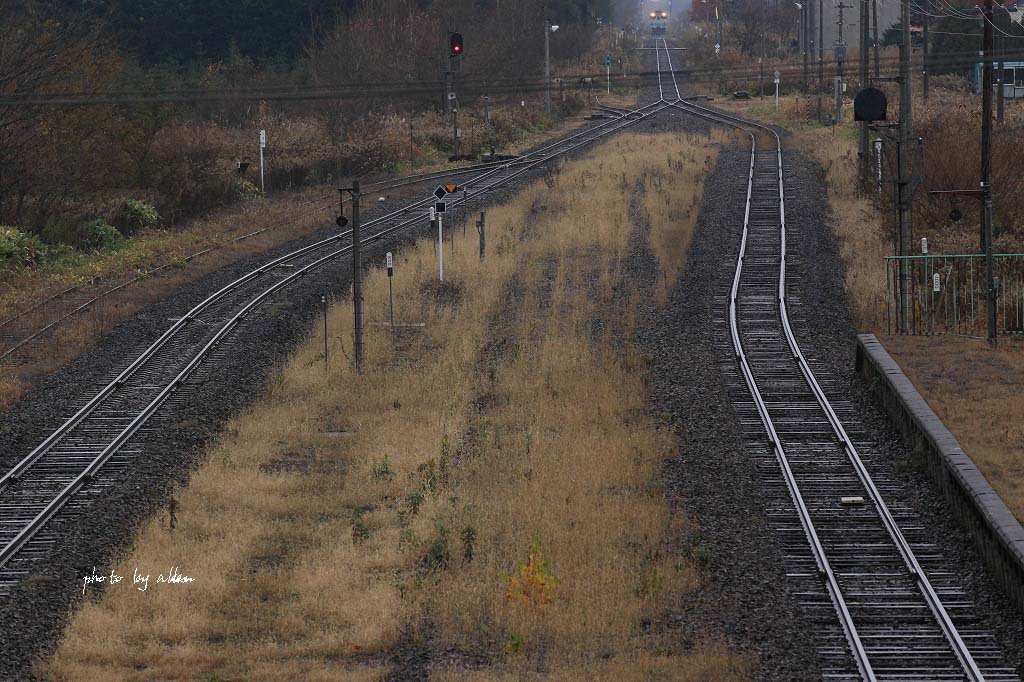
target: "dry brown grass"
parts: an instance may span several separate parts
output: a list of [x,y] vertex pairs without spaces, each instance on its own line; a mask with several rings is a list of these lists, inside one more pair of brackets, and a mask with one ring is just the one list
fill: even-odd
[[720,144],[729,139],[729,133],[715,128],[708,138],[686,135],[686,144],[667,151],[667,163],[674,173],[670,183],[657,174],[643,180],[645,185],[644,207],[651,226],[650,247],[658,259],[663,276],[659,280],[655,290],[656,302],[660,305],[664,304],[685,263],[681,255],[687,253],[703,194],[704,179],[714,167]]
[[884,339],[885,346],[893,355],[921,393],[962,445],[1018,519],[1024,522],[1024,404],[1019,393],[1024,381],[1024,343],[1003,339],[998,350],[990,349],[985,341],[956,337],[911,337],[891,336]]
[[793,144],[805,154],[818,161],[825,170],[828,193],[840,255],[845,268],[847,289],[857,325],[862,331],[880,332],[885,329],[887,296],[885,256],[890,254],[890,248],[883,238],[880,215],[871,199],[857,192],[857,152],[855,142],[847,135],[836,135],[827,129],[818,128],[804,131]]
[[[419,640],[458,646],[493,658],[488,671],[439,670],[438,679],[595,679],[743,679],[750,664],[713,643],[689,652],[643,632],[642,625],[698,582],[695,567],[664,544],[688,519],[667,509],[659,479],[661,459],[672,454],[673,442],[645,418],[643,374],[629,349],[616,351],[591,331],[595,315],[628,333],[634,323],[612,306],[630,231],[627,176],[667,183],[689,179],[705,158],[679,149],[691,144],[672,136],[618,138],[507,203],[488,211],[488,257],[479,262],[472,233],[447,254],[448,287],[437,288],[435,248],[428,239],[398,256],[395,280],[396,320],[426,324],[394,335],[377,323],[385,318],[388,282],[379,269],[367,276],[367,369],[359,376],[338,360],[349,349],[351,312],[348,301],[334,305],[329,316],[332,366],[324,376],[321,338],[315,336],[295,353],[260,403],[230,423],[189,486],[176,493],[176,529],[156,518],[143,528],[132,551],[116,563],[117,573],[156,572],[174,564],[197,581],[190,585],[151,585],[147,592],[113,586],[81,606],[55,655],[36,669],[48,679],[349,679],[353,669],[368,680],[387,671],[362,656],[394,647],[403,631]],[[547,590],[544,604],[506,598],[510,577],[526,559],[536,538],[558,582]],[[500,339],[512,344],[491,370],[483,369],[481,352]],[[515,277],[525,297],[510,308],[504,294]],[[666,212],[650,215],[657,231]]]
[[[263,200],[255,200],[222,209],[179,230],[149,230],[134,236],[121,251],[82,258],[74,265],[50,269],[7,271],[0,273],[0,319],[5,319],[45,298],[71,286],[99,278],[96,293],[153,268],[171,264],[155,276],[141,280],[106,301],[68,319],[47,336],[45,343],[34,343],[18,354],[18,361],[0,365],[0,409],[15,403],[38,378],[76,358],[120,321],[185,285],[232,261],[284,243],[330,223],[335,212],[336,190],[331,186],[320,186]],[[552,127],[519,129],[514,106],[494,106],[495,117],[505,117],[516,132],[501,139],[511,141],[504,151],[518,154],[552,137],[568,134],[585,123],[581,118],[569,118]],[[380,145],[417,145],[431,134],[450,135],[450,129],[433,114],[398,120]],[[399,165],[422,173],[447,167],[437,156],[413,154]],[[287,138],[318,134],[302,127],[310,121],[288,120]],[[36,317],[32,332],[55,319],[60,315],[47,307],[44,314]],[[406,188],[387,193],[395,201],[416,191]],[[236,238],[269,227],[262,235],[235,242]],[[210,248],[214,250],[186,263],[185,257]],[[635,98],[620,96],[614,99],[625,107]]]

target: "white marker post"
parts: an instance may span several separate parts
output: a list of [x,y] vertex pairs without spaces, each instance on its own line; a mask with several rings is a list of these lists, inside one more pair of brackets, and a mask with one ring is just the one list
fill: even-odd
[[264,150],[266,146],[267,139],[265,130],[261,130],[259,139],[260,145],[260,170],[261,190],[265,195],[264,161]]
[[933,293],[940,293],[941,283],[941,279],[939,273],[933,273]]
[[437,214],[438,232],[438,244],[439,266],[439,279],[442,283],[444,280],[443,255],[443,248],[444,244],[443,239],[443,217],[441,214]]
[[780,77],[780,73],[777,69],[774,72],[775,96],[775,110],[778,111],[779,109],[779,93]]
[[882,159],[883,141],[879,138],[874,139],[874,145],[876,160],[876,167],[877,189],[878,194],[882,192],[882,181],[883,177],[882,173],[883,169]]
[[921,237],[921,252],[924,256],[928,254],[928,243],[926,237]]
[[388,276],[389,288],[390,321],[393,334],[395,328],[394,319],[393,296],[393,288],[392,284],[393,274],[393,256],[391,252],[386,252],[386,264]]

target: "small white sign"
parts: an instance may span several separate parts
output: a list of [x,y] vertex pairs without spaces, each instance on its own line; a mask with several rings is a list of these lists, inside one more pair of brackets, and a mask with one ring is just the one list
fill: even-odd
[[265,130],[260,130],[260,148],[266,148],[267,144],[267,138]]
[[940,292],[941,284],[941,279],[939,273],[935,273],[933,276],[933,292],[936,293]]
[[448,95],[448,99],[451,100],[455,100],[456,98],[456,93],[452,92],[449,92]]
[[393,256],[391,252],[387,252],[386,255],[386,266],[389,270],[393,268]]
[[928,243],[926,237],[921,237],[921,253],[927,256],[928,252]]
[[429,209],[429,218],[431,221],[435,220],[436,216],[436,211],[434,206],[430,206]]

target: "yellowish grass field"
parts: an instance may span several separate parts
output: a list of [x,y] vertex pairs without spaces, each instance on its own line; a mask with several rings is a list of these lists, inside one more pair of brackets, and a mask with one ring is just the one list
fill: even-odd
[[170,510],[143,527],[132,550],[114,564],[118,574],[157,573],[174,566],[196,581],[185,585],[151,584],[145,592],[119,583],[89,597],[74,616],[55,655],[37,665],[38,676],[56,680],[260,679],[377,679],[390,669],[377,655],[399,645],[449,646],[488,658],[489,667],[469,670],[453,664],[433,673],[438,680],[523,679],[745,680],[751,664],[714,642],[689,650],[642,627],[700,581],[693,563],[669,549],[668,540],[691,521],[667,507],[659,477],[662,458],[673,456],[673,441],[644,417],[644,376],[630,348],[614,347],[592,330],[595,316],[629,335],[635,322],[613,304],[633,223],[628,207],[639,176],[649,190],[642,207],[667,282],[678,273],[696,216],[691,193],[658,190],[696,183],[714,158],[708,139],[630,135],[605,143],[589,157],[569,164],[487,214],[488,255],[478,260],[475,235],[457,230],[455,253],[446,252],[446,283],[437,284],[435,245],[428,239],[400,254],[395,270],[395,320],[425,327],[386,328],[387,277],[372,269],[366,282],[366,368],[360,376],[350,369],[351,307],[340,301],[328,313],[331,367],[325,374],[320,325],[280,372],[264,398],[229,424],[188,486],[175,494],[173,529]]

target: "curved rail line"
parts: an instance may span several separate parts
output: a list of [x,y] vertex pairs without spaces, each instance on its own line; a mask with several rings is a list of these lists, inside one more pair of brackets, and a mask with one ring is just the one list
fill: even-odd
[[730,334],[737,364],[751,395],[779,465],[814,557],[818,573],[829,594],[861,677],[866,680],[878,679],[867,649],[859,634],[855,617],[848,606],[841,577],[833,568],[826,548],[820,538],[767,402],[763,397],[744,343],[738,303],[748,252],[757,155],[757,132],[768,135],[775,142],[772,152],[777,168],[779,254],[778,259],[779,272],[775,292],[778,315],[789,351],[799,373],[830,425],[888,534],[960,666],[965,679],[977,682],[985,677],[884,500],[855,446],[817,379],[798,343],[790,322],[786,296],[787,274],[787,235],[782,147],[780,137],[771,127],[682,101],[671,63],[671,53],[666,49],[667,64],[675,85],[676,99],[671,106],[708,120],[743,130],[751,136],[751,150],[744,210],[744,221],[738,257],[729,297],[728,312]]
[[[35,496],[44,498],[39,507],[4,514],[26,516],[26,520],[0,550],[0,587],[16,581],[17,575],[5,575],[8,565],[75,496],[96,477],[113,456],[128,442],[229,334],[262,302],[274,293],[303,276],[351,251],[352,244],[337,245],[351,239],[351,231],[346,231],[278,257],[249,272],[212,294],[179,319],[129,365],[0,479],[0,495],[22,488],[19,482],[30,485],[33,469],[80,426],[91,432],[103,432],[104,443],[83,449],[72,444],[69,451],[55,454],[56,463],[48,461],[45,473],[49,476],[55,468],[61,469],[61,486],[55,495],[32,492]],[[613,120],[589,128],[547,145],[516,161],[492,165],[463,185],[465,190],[448,203],[452,206],[458,206],[508,183],[541,165],[636,124],[666,107],[663,102],[654,102]],[[318,256],[228,312],[230,316],[200,348],[175,349],[176,338],[191,326],[203,312],[226,302],[244,286],[303,256]],[[108,417],[99,409],[138,374],[145,381],[154,371],[153,365],[179,359],[183,352],[191,353],[188,360],[150,401],[132,411],[131,417]],[[408,214],[433,202],[431,196],[366,223],[364,229],[398,220],[361,240],[361,244],[370,244],[424,221],[424,214],[402,219]],[[87,419],[100,420],[131,419],[126,425],[112,427],[88,426]],[[170,358],[157,357],[165,348],[175,355]],[[63,469],[76,467],[66,474]]]

